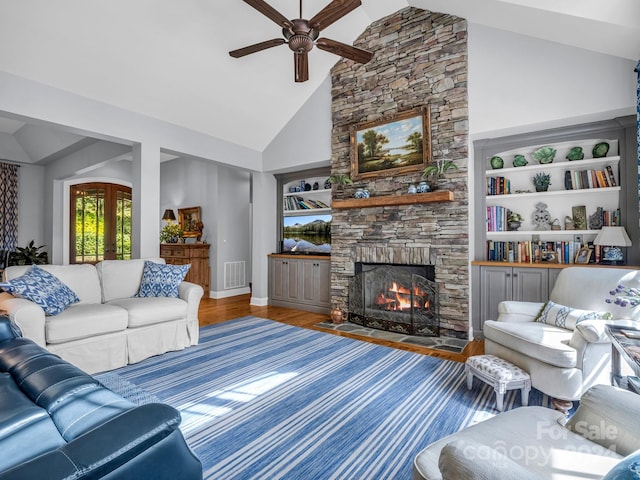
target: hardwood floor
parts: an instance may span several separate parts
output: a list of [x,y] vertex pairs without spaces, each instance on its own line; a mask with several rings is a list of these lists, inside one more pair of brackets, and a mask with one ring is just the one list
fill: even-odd
[[200,326],[218,323],[245,316],[251,315],[276,321],[299,327],[311,329],[365,341],[377,344],[441,358],[463,362],[470,356],[483,353],[483,343],[479,341],[473,341],[469,343],[461,354],[437,350],[419,346],[351,334],[344,332],[339,332],[315,327],[316,324],[325,321],[330,321],[328,314],[320,314],[287,308],[270,306],[260,307],[250,305],[250,294],[221,299],[203,299],[200,304],[199,313]]

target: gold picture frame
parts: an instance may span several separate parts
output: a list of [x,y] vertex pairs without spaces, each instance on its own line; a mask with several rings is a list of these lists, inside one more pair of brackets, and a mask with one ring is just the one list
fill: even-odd
[[182,236],[185,238],[195,238],[199,240],[202,234],[203,225],[201,218],[201,206],[193,207],[178,209],[178,218],[180,227],[183,232]]
[[589,247],[583,247],[578,250],[575,257],[574,262],[574,263],[579,264],[587,264],[589,263],[592,251]]
[[351,178],[353,181],[385,175],[403,174],[422,171],[431,160],[431,133],[430,110],[429,105],[382,117],[374,121],[369,121],[357,124],[350,128],[351,168]]

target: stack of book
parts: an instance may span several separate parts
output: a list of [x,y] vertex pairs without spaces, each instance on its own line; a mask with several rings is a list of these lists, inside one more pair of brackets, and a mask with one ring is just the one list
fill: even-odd
[[487,177],[487,195],[497,195],[510,194],[510,180],[504,177],[500,176],[494,177]]
[[570,171],[565,171],[565,188],[568,190],[573,190],[595,188],[605,188],[618,186],[612,168],[609,164],[604,170],[591,170],[593,169]]
[[571,241],[535,241],[501,241],[487,240],[486,257],[489,261],[499,261],[521,263],[555,263],[570,264],[575,262],[576,255],[581,246],[579,242]]
[[303,210],[321,208],[329,208],[329,206],[323,202],[316,200],[305,199],[299,196],[285,196],[283,204],[285,211],[299,210]]

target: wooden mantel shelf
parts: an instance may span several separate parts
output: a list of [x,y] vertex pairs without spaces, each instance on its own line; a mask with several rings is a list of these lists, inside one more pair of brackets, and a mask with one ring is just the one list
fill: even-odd
[[333,200],[331,206],[335,209],[345,209],[362,208],[386,206],[393,206],[417,204],[443,202],[449,202],[454,200],[454,196],[452,191],[444,190],[437,190],[433,192],[388,196],[375,196],[367,198],[359,198],[337,199]]

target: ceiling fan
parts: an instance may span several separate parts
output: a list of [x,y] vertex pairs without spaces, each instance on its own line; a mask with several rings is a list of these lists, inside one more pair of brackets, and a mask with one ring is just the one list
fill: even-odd
[[[371,60],[374,53],[326,38],[318,38],[321,31],[356,8],[361,5],[361,0],[334,0],[309,20],[301,18],[290,20],[286,18],[263,0],[242,0],[282,27],[283,38],[272,39],[229,52],[232,57],[238,58],[286,43],[294,54],[294,69],[296,82],[303,82],[308,80],[308,52],[315,46],[322,50],[344,57],[363,64]],[[300,0],[300,17],[302,17],[302,0]]]

